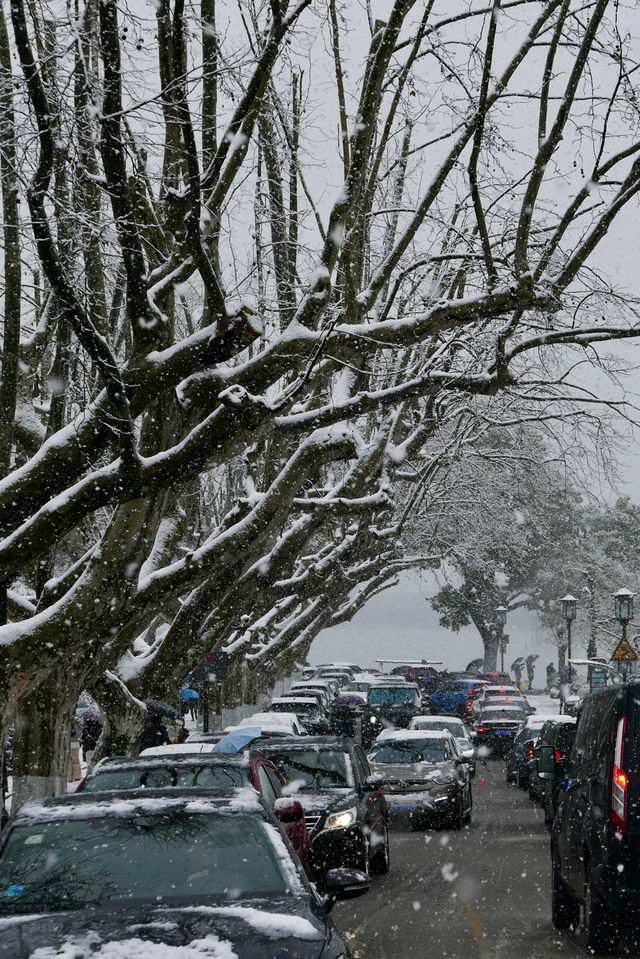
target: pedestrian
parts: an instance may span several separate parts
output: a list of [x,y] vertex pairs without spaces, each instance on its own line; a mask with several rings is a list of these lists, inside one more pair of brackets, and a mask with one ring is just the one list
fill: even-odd
[[550,662],[546,668],[546,674],[547,690],[549,691],[552,689],[557,687],[558,683],[558,677],[556,668],[553,662]]
[[157,714],[151,714],[144,728],[140,738],[138,751],[140,752],[145,749],[161,745],[165,745],[170,743],[170,738],[166,727]]
[[70,747],[68,766],[68,782],[76,782],[82,780],[82,772],[80,762],[80,733],[78,721],[74,718],[71,724]]
[[90,719],[83,720],[80,740],[83,758],[87,765],[91,765],[93,755],[102,731],[103,724],[96,719]]

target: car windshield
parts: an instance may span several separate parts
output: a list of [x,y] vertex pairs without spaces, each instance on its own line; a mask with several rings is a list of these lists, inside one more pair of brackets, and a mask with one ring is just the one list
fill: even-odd
[[187,766],[155,766],[151,768],[137,767],[99,771],[88,778],[83,788],[82,792],[96,792],[106,790],[123,790],[137,788],[160,788],[183,787],[222,788],[245,787],[250,785],[248,769],[233,767],[194,764]]
[[261,818],[248,814],[189,814],[172,812],[127,818],[109,817],[65,820],[17,826],[11,833],[0,859],[0,914],[55,911],[111,903],[149,902],[155,904],[181,900],[236,899],[286,894],[289,884],[284,867]]
[[481,721],[494,720],[501,717],[507,717],[511,719],[522,719],[524,714],[522,709],[512,706],[507,706],[501,707],[497,706],[495,707],[490,707],[482,711],[481,716]]
[[419,763],[423,762],[434,763],[443,762],[448,758],[444,739],[411,739],[409,740],[397,740],[382,742],[373,748],[368,757],[375,763],[389,764],[404,763]]
[[434,730],[441,730],[450,732],[455,738],[469,738],[466,729],[461,722],[442,720],[435,720],[425,719],[415,721],[412,727],[419,730],[423,729]]
[[377,687],[369,689],[369,703],[372,705],[396,705],[407,704],[414,705],[416,701],[416,692],[412,689],[393,687]]
[[278,769],[287,784],[299,790],[307,790],[311,791],[322,788],[345,788],[351,786],[353,782],[349,755],[341,750],[323,749],[293,750],[279,749],[265,752]]

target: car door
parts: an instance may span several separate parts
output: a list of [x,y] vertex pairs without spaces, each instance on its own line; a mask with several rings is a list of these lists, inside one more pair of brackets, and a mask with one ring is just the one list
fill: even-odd
[[558,850],[562,877],[577,895],[582,895],[584,886],[583,854],[584,846],[584,822],[589,800],[590,786],[590,777],[593,772],[595,754],[596,722],[596,706],[594,700],[587,700],[580,719],[580,726],[562,785],[562,796],[557,819],[558,825]]

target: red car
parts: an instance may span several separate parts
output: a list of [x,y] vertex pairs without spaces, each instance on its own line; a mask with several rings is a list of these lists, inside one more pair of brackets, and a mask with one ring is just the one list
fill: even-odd
[[161,747],[156,751],[163,754],[137,757],[113,757],[102,760],[78,785],[76,792],[96,792],[145,788],[159,789],[177,787],[182,788],[197,787],[219,791],[252,785],[262,797],[268,807],[272,809],[306,870],[311,843],[301,804],[295,799],[282,797],[283,781],[274,764],[259,752],[253,751],[239,755],[213,754],[189,749],[189,743],[179,747]]

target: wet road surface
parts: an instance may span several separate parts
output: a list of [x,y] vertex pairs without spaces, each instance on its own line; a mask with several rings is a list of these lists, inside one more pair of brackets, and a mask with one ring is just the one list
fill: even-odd
[[479,956],[494,959],[573,959],[588,954],[577,939],[552,927],[550,916],[550,871],[549,838],[541,809],[529,801],[527,793],[505,782],[504,762],[493,761],[478,767],[474,783],[474,811],[471,825],[459,831],[414,831],[394,829],[391,838],[391,871],[387,877],[373,877],[371,891],[362,898],[335,906],[333,917],[357,959],[440,959],[472,959]]

